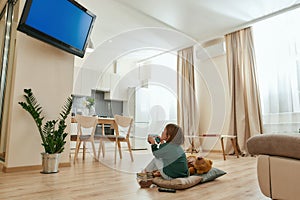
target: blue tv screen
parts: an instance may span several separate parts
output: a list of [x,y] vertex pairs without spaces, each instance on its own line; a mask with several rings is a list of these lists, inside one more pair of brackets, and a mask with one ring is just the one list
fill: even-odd
[[18,30],[40,40],[48,43],[75,55],[83,57],[87,46],[90,34],[91,33],[96,16],[85,8],[73,0],[27,0],[24,7],[20,21],[18,25]]

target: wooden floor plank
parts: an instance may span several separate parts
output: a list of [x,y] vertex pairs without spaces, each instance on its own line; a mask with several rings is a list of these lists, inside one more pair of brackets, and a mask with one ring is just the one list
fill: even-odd
[[80,157],[77,162],[69,167],[60,168],[59,173],[53,174],[41,174],[39,170],[27,171],[26,172],[0,173],[0,199],[8,199],[12,200],[17,199],[44,200],[57,200],[92,199],[90,200],[103,199],[119,200],[138,199],[146,200],[155,199],[167,199],[176,198],[176,200],[197,199],[230,200],[234,199],[253,200],[264,200],[268,199],[261,194],[258,186],[256,174],[256,158],[252,157],[244,157],[236,158],[236,156],[228,156],[226,161],[223,160],[222,154],[218,153],[212,153],[206,156],[214,161],[213,166],[227,172],[227,174],[211,182],[201,184],[186,190],[178,191],[175,193],[162,193],[157,191],[158,188],[140,189],[136,179],[135,173],[144,167],[152,157],[151,153],[147,151],[134,151],[135,162],[131,162],[128,152],[123,151],[123,160],[117,159],[117,163],[113,164],[114,161],[113,152],[106,151],[106,157],[100,159],[100,162],[94,161],[91,156],[87,155],[84,162]]

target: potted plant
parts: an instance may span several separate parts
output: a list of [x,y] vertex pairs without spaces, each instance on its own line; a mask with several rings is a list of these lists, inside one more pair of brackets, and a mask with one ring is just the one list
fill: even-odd
[[42,116],[42,108],[37,102],[36,98],[30,89],[24,89],[24,96],[26,101],[18,103],[31,115],[35,122],[37,126],[42,141],[42,145],[44,148],[44,152],[40,154],[42,154],[42,163],[43,169],[42,173],[54,173],[58,172],[59,157],[61,152],[63,152],[65,143],[66,143],[65,139],[68,134],[64,132],[67,126],[65,121],[71,110],[72,104],[72,100],[69,96],[67,99],[64,106],[62,108],[59,119],[55,120],[49,120],[43,125],[44,116]]

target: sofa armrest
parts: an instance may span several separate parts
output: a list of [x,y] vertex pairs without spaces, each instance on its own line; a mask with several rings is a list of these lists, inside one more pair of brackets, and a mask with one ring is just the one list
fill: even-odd
[[264,134],[260,135],[254,136],[249,139],[248,138],[247,144],[248,152],[252,155],[268,155],[286,157],[297,159],[300,159],[300,134]]
[[270,173],[271,175],[270,168],[270,164],[269,157],[271,156],[265,155],[259,155],[257,161],[257,176],[261,192],[266,196],[271,198],[272,197],[271,184],[271,180]]

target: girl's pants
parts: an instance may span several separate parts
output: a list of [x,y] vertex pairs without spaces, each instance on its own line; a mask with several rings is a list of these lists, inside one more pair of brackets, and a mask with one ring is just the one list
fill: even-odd
[[174,179],[170,177],[163,172],[163,163],[162,159],[157,158],[153,158],[151,162],[146,166],[145,171],[147,172],[151,172],[157,170],[159,171],[163,179],[168,180]]

